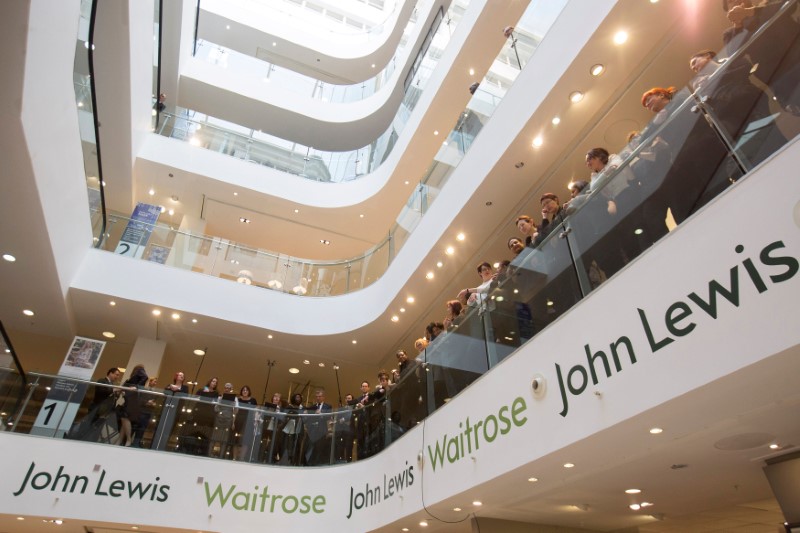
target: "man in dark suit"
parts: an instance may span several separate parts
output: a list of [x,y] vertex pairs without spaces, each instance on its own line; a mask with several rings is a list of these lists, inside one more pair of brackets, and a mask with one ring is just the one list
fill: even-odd
[[330,435],[328,431],[328,421],[333,422],[333,418],[329,416],[322,416],[332,412],[332,406],[325,402],[325,391],[319,388],[315,393],[315,403],[307,407],[306,428],[308,443],[305,455],[308,465],[330,464],[330,448],[332,444]]

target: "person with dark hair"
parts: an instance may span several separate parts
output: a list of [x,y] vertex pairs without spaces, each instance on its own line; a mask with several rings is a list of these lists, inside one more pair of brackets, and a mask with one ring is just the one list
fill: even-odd
[[413,365],[407,354],[405,350],[401,349],[396,351],[396,356],[398,363],[398,368],[392,370],[392,382],[395,383],[399,382]]
[[534,240],[534,246],[539,246],[544,240],[561,221],[563,217],[564,213],[559,200],[558,196],[553,193],[546,193],[541,196],[540,202],[542,209],[542,220],[537,237]]
[[218,383],[219,381],[217,377],[213,377],[208,380],[206,384],[201,390],[202,393],[218,393]]
[[306,426],[306,434],[308,444],[305,453],[306,464],[312,466],[329,463],[331,445],[332,445],[331,437],[328,432],[328,423],[331,422],[331,429],[334,422],[333,418],[325,415],[332,412],[332,406],[325,402],[325,393],[324,389],[317,389],[315,392],[315,403],[308,406],[307,411],[314,414],[307,417]]
[[459,300],[451,300],[446,302],[446,314],[443,320],[443,325],[446,331],[448,331],[458,324],[463,308]]
[[136,431],[143,433],[144,430],[139,428],[140,410],[140,397],[138,389],[145,386],[148,382],[148,376],[143,365],[139,364],[134,367],[129,379],[122,385],[128,389],[120,392],[117,403],[117,414],[120,424],[120,444],[124,446],[131,446],[134,441],[133,427],[132,420],[137,422]]
[[439,322],[432,321],[426,326],[425,333],[425,337],[428,342],[429,343],[433,342],[444,330],[444,325]]
[[287,421],[283,428],[283,443],[284,445],[280,460],[281,464],[300,465],[302,461],[301,452],[301,438],[303,427],[302,419],[296,415],[304,413],[304,408],[302,404],[302,394],[296,393],[291,396],[291,400],[286,410],[287,414]]
[[94,396],[92,402],[92,408],[98,407],[106,402],[106,401],[114,392],[112,385],[117,385],[122,375],[118,367],[111,367],[103,378],[101,378],[96,382],[105,386],[94,387]]
[[538,227],[531,217],[527,215],[520,215],[515,220],[515,225],[520,233],[525,237],[525,246],[534,246],[533,242],[534,242],[538,235]]
[[508,249],[513,253],[515,257],[517,256],[524,250],[525,246],[521,240],[516,237],[510,237],[507,242]]
[[259,403],[252,397],[249,385],[244,385],[237,396],[235,402],[236,407],[234,411],[233,427],[234,437],[234,459],[239,460],[244,460],[249,450],[252,437],[252,430],[253,424],[246,424],[247,420],[254,420],[256,412],[251,409],[240,409],[239,406],[255,406]]
[[483,311],[486,307],[486,298],[491,284],[495,277],[495,273],[491,264],[484,261],[477,266],[477,271],[483,282],[476,287],[463,289],[457,296],[460,301],[465,295],[467,299],[467,305],[480,308]]
[[717,55],[713,50],[708,49],[704,49],[693,54],[689,59],[689,67],[691,71],[695,73],[695,78],[690,81],[691,88],[696,91],[705,85],[709,77],[716,71],[720,64],[714,60]]

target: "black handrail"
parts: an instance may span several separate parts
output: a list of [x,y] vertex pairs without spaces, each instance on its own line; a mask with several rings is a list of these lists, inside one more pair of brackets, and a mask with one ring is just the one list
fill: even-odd
[[94,51],[94,34],[96,19],[98,0],[93,0],[92,4],[89,24],[88,47],[88,64],[90,79],[89,78],[92,104],[92,110],[98,170],[98,177],[101,205],[102,223],[100,235],[97,241],[94,245],[95,248],[100,248],[103,243],[106,233],[107,221],[103,169],[101,155],[101,149],[98,114],[98,109],[96,95],[94,61],[93,53]]
[[158,0],[158,48],[157,55],[158,61],[156,73],[156,100],[154,109],[156,110],[156,118],[155,125],[157,130],[159,124],[161,112],[163,108],[160,98],[161,96],[161,77],[162,55],[163,23],[163,0]]

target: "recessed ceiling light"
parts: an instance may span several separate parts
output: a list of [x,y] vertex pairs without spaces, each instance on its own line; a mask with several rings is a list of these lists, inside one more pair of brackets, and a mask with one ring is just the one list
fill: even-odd
[[357,340],[353,339],[355,340],[352,340],[352,344],[357,344]]
[[273,47],[277,46],[277,42],[273,42],[272,45]]
[[628,506],[630,507],[629,508],[635,511],[640,509],[642,507],[638,504],[632,504]]
[[400,531],[407,532],[410,530],[408,528],[402,528],[402,530]]
[[148,193],[151,197],[152,196],[155,194],[155,191],[152,187],[151,189],[149,189]]
[[626,31],[622,30],[617,32],[614,36],[613,40],[615,44],[620,45],[625,43],[628,39],[628,34]]
[[329,245],[330,243],[330,241],[325,239],[320,239],[320,243],[322,243],[324,245]]
[[160,213],[164,213],[166,211],[166,207],[162,205],[159,205],[159,207]]
[[431,271],[430,271],[426,274],[426,278],[429,280],[435,279],[434,278],[434,273]]
[[421,521],[420,523],[419,521],[419,525],[422,527],[427,527],[428,525],[429,524],[425,521]]
[[140,529],[137,527],[139,526],[131,526],[131,529],[136,530]]
[[573,468],[575,465],[572,463],[566,463],[562,465],[564,466],[562,467],[567,468]]
[[637,235],[641,235],[643,233],[643,229],[639,228],[638,228],[634,230],[634,234]]
[[627,494],[637,494],[641,493],[641,490],[639,489],[629,489],[625,490],[626,495]]
[[202,356],[206,353],[204,349],[196,349],[192,351],[195,355]]
[[239,218],[239,219],[241,223],[244,223],[249,224],[251,222],[248,218],[242,217]]
[[459,233],[456,237],[457,240],[460,241],[464,241],[465,239],[465,234],[463,233]]
[[273,339],[273,335],[271,334],[269,334],[268,337],[268,339]]
[[406,301],[410,304],[415,302],[415,298],[413,296],[409,296]]
[[534,477],[530,477],[529,479],[528,477],[528,482],[529,482],[533,483],[538,482],[538,478]]
[[445,251],[446,254],[449,255],[453,255],[455,251],[454,247],[450,246],[448,246]]
[[14,256],[10,254],[3,254],[3,256],[2,256],[5,261],[11,262],[15,262],[16,260],[15,256]]
[[234,197],[235,196],[238,196],[238,192],[233,192]]
[[226,25],[226,30],[230,30],[230,25]]
[[301,371],[299,369],[292,367],[294,368],[289,368],[289,373],[296,374],[297,374]]
[[391,318],[391,321],[396,322],[400,321],[399,320],[399,316],[395,315],[394,314]]
[[112,301],[109,302],[109,305],[113,307],[114,306],[116,306],[116,302],[112,300]]
[[436,264],[437,268],[441,268],[443,267],[443,263],[442,261],[438,261]]
[[475,70],[472,68],[470,68],[469,71],[469,73],[471,76],[475,74]]
[[557,125],[560,124],[561,120],[560,117],[556,116],[551,121],[551,122],[553,125]]
[[483,502],[475,500],[477,501],[473,501],[472,504],[475,506],[481,506]]
[[365,215],[364,214],[360,214],[359,216],[360,218],[364,218]]
[[409,181],[407,180],[405,181],[404,182],[405,185],[409,185]]
[[175,212],[174,209],[169,209],[168,214],[171,216],[173,216]]
[[573,91],[569,96],[569,100],[573,103],[577,103],[581,101],[583,99],[584,95],[581,91]]
[[654,427],[649,430],[649,432],[652,434],[660,434],[664,431],[663,430],[662,428]]
[[18,520],[23,521],[21,520],[25,520],[25,518],[20,516],[18,516],[17,519]]
[[307,365],[310,364],[310,361],[306,359],[307,360],[303,360],[303,364]]
[[780,445],[774,443],[769,446],[769,448],[774,450],[775,449],[779,449],[780,447]]
[[549,298],[546,302],[546,303],[548,307],[552,307],[554,304],[555,303],[551,300]]
[[599,76],[603,73],[605,69],[604,65],[600,64],[595,64],[595,65],[591,67],[590,71],[591,75],[595,77]]
[[34,312],[32,310],[26,309],[24,311],[23,309],[23,314],[27,316],[34,316]]
[[180,314],[176,312],[175,312],[171,314],[172,319],[176,320],[180,319]]
[[403,313],[407,310],[405,308],[401,307],[399,311],[401,312],[399,313]]
[[462,510],[460,507],[455,507],[454,506],[453,511],[458,512]]
[[543,138],[540,136],[538,136],[534,138],[532,142],[532,146],[537,147],[537,148],[543,145]]
[[294,209],[294,213],[298,213],[300,212],[299,209]]
[[191,322],[196,324],[198,321],[196,318],[194,318],[191,320],[193,321]]
[[433,134],[436,136],[440,135],[439,134],[439,131],[438,130],[434,130]]
[[104,337],[112,339],[116,337],[116,336],[113,332],[107,331],[105,331],[101,333]]
[[324,362],[321,362],[317,365],[322,368],[324,368],[325,367],[325,363]]
[[660,0],[650,0],[650,3],[656,3]]

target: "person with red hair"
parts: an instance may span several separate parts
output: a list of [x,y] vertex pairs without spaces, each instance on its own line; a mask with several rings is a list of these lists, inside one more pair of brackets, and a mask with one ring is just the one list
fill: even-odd
[[654,87],[645,92],[642,96],[641,102],[643,106],[656,115],[653,120],[653,124],[658,125],[664,122],[669,114],[665,109],[672,100],[677,90],[673,87],[666,88],[660,87]]

